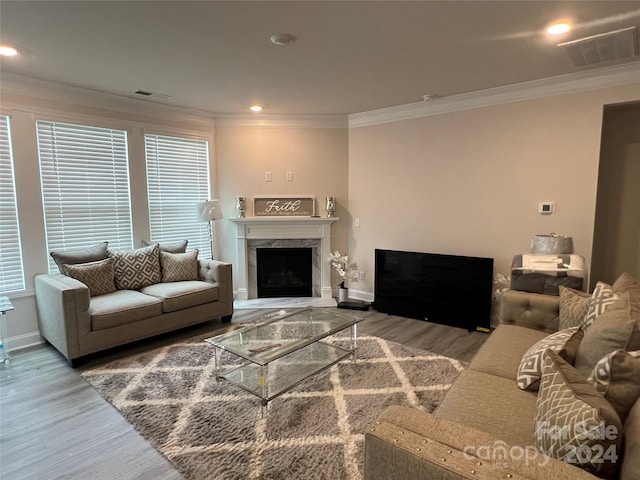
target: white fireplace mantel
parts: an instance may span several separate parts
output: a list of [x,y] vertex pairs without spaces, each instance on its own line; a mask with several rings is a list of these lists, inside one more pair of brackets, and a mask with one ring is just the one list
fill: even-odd
[[[237,225],[237,263],[234,267],[235,274],[235,292],[237,300],[249,300],[249,271],[247,250],[249,240],[286,239],[320,239],[320,258],[325,259],[329,257],[331,245],[331,224],[340,219],[336,217],[302,217],[288,216],[286,217],[261,217],[233,218],[228,220]],[[332,296],[330,263],[322,261],[320,266],[321,274],[321,297],[328,299]]]

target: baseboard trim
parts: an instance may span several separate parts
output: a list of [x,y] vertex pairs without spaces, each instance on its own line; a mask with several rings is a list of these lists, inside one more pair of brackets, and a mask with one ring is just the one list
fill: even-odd
[[32,332],[30,333],[24,334],[3,339],[4,348],[10,353],[23,349],[39,345],[44,343],[44,340],[41,336],[39,332]]
[[373,292],[363,291],[365,290],[359,290],[349,287],[349,298],[369,302],[373,302],[374,298]]

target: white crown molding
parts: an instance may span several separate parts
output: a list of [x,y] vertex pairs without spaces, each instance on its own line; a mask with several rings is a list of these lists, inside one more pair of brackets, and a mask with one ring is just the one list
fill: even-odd
[[186,122],[197,125],[204,125],[208,127],[237,127],[312,128],[348,128],[347,115],[289,115],[267,114],[221,114],[217,115],[212,112],[176,106],[149,100],[82,88],[10,73],[3,73],[0,88],[2,95],[10,99],[14,105],[27,108],[35,105],[54,102],[75,107],[83,107],[99,109],[108,112],[118,112],[143,117],[147,121],[154,118],[176,122]]
[[295,115],[265,114],[261,113],[259,114],[227,114],[215,115],[215,123],[216,127],[262,127],[285,128],[333,128],[346,129],[348,125],[347,115]]
[[500,87],[435,99],[425,102],[419,102],[348,115],[349,128],[356,128],[454,112],[535,99],[539,98],[576,93],[603,88],[631,84],[640,84],[640,61],[627,64],[553,77]]
[[37,107],[41,105],[50,105],[54,103],[69,109],[87,108],[100,110],[106,113],[114,112],[136,116],[145,120],[154,119],[176,122],[187,122],[193,124],[212,128],[214,123],[214,115],[208,112],[155,102],[143,99],[108,93],[34,78],[10,73],[3,73],[0,88],[3,97],[9,98],[9,102],[3,99],[3,103],[12,103],[21,107]]

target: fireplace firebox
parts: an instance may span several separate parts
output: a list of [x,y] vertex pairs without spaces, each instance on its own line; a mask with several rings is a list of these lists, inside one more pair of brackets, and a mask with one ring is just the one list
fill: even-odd
[[313,288],[312,279],[312,248],[256,248],[257,273],[257,298],[292,297],[311,297]]

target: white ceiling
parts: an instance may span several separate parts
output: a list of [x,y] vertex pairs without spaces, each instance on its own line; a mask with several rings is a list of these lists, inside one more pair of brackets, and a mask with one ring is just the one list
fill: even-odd
[[[640,1],[206,1],[0,1],[0,42],[16,45],[22,55],[3,59],[0,68],[5,72],[127,96],[140,89],[171,96],[150,100],[222,114],[247,114],[250,103],[263,103],[267,114],[348,114],[421,101],[424,94],[448,96],[609,66],[617,62],[575,68],[557,43],[640,24]],[[568,34],[551,39],[542,33],[549,22],[564,17],[571,18],[576,28]],[[271,44],[268,37],[277,32],[289,32],[299,39],[294,45],[279,48]]]

